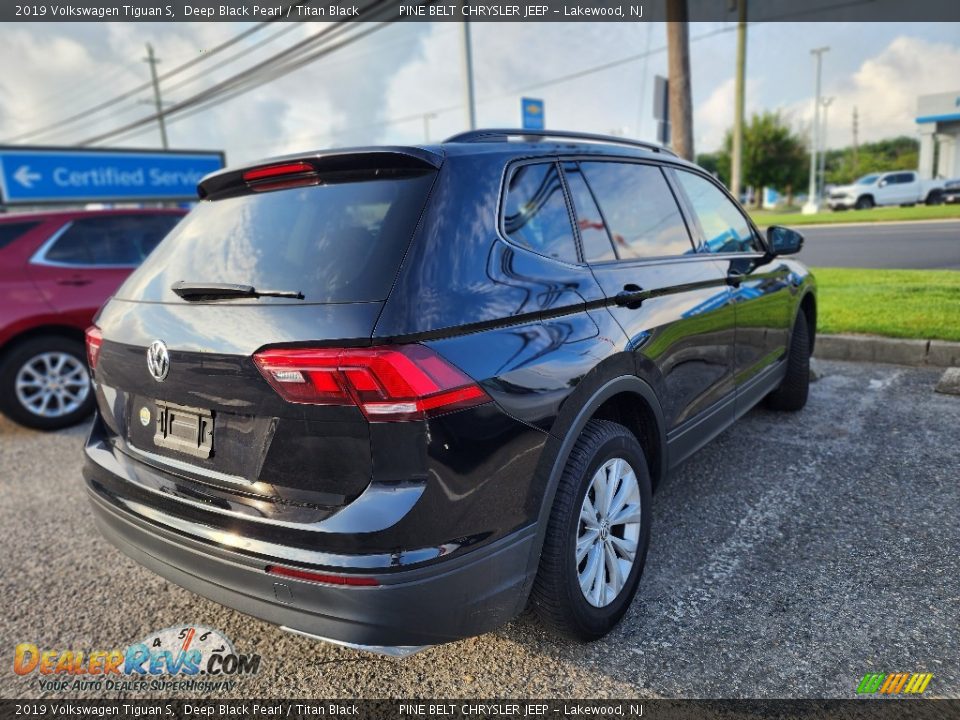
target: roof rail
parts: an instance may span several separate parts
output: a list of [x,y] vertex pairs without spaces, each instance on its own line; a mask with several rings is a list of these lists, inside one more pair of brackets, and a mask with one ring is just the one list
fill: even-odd
[[571,131],[534,130],[528,129],[479,129],[456,134],[442,141],[446,143],[501,142],[507,142],[511,137],[534,138],[541,140],[552,138],[579,140],[636,147],[656,152],[661,152],[675,156],[677,155],[670,149],[655,143],[613,136]]

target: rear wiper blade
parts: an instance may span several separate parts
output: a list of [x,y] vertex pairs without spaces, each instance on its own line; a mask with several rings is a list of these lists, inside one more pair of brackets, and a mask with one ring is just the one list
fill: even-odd
[[304,295],[300,291],[278,290],[259,290],[249,285],[226,283],[207,283],[178,281],[171,286],[171,290],[180,297],[189,301],[195,301],[217,299],[269,297],[304,299]]

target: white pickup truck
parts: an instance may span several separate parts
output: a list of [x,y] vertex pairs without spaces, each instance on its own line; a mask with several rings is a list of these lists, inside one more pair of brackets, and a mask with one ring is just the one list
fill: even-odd
[[828,204],[832,210],[863,209],[886,205],[939,204],[942,200],[945,180],[921,180],[916,171],[896,171],[884,173],[876,173],[863,176],[850,185],[834,187],[829,193]]

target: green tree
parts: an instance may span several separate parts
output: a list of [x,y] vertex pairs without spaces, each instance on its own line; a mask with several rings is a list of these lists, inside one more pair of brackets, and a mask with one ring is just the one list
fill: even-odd
[[902,170],[916,170],[919,162],[919,141],[906,135],[860,145],[855,157],[852,147],[827,151],[825,163],[826,181],[831,184],[848,184],[868,173]]
[[701,154],[697,156],[696,161],[702,168],[719,179],[723,183],[728,186],[730,185],[731,163],[729,152],[721,150],[717,152]]
[[[791,203],[794,190],[805,182],[809,162],[804,140],[794,132],[779,112],[764,112],[752,115],[744,130],[742,168],[744,185],[755,188],[755,199],[758,205],[761,200],[760,190],[764,187],[771,187],[785,194]],[[731,162],[732,131],[727,130],[722,149],[715,153],[698,156],[698,160],[706,169],[717,174],[721,181],[729,186]]]
[[[744,131],[743,171],[745,182],[759,191],[755,194],[757,205],[761,200],[759,190],[768,186],[786,194],[791,202],[794,189],[804,182],[807,161],[806,152],[803,140],[795,134],[778,112],[765,112],[761,114],[753,114]],[[725,139],[725,148],[728,153],[732,144],[732,132]]]

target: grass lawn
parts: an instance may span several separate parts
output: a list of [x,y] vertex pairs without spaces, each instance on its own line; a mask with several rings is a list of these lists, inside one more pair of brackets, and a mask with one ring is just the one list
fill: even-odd
[[799,212],[790,212],[750,210],[751,216],[760,228],[775,224],[790,226],[810,224],[823,224],[865,222],[878,222],[911,221],[933,219],[960,219],[960,204],[930,206],[920,205],[909,207],[881,207],[868,210],[826,211],[811,215],[804,215]]
[[947,270],[887,270],[820,268],[813,270],[818,284],[818,331],[827,334],[851,333],[880,335],[891,337],[960,341],[960,272]]

